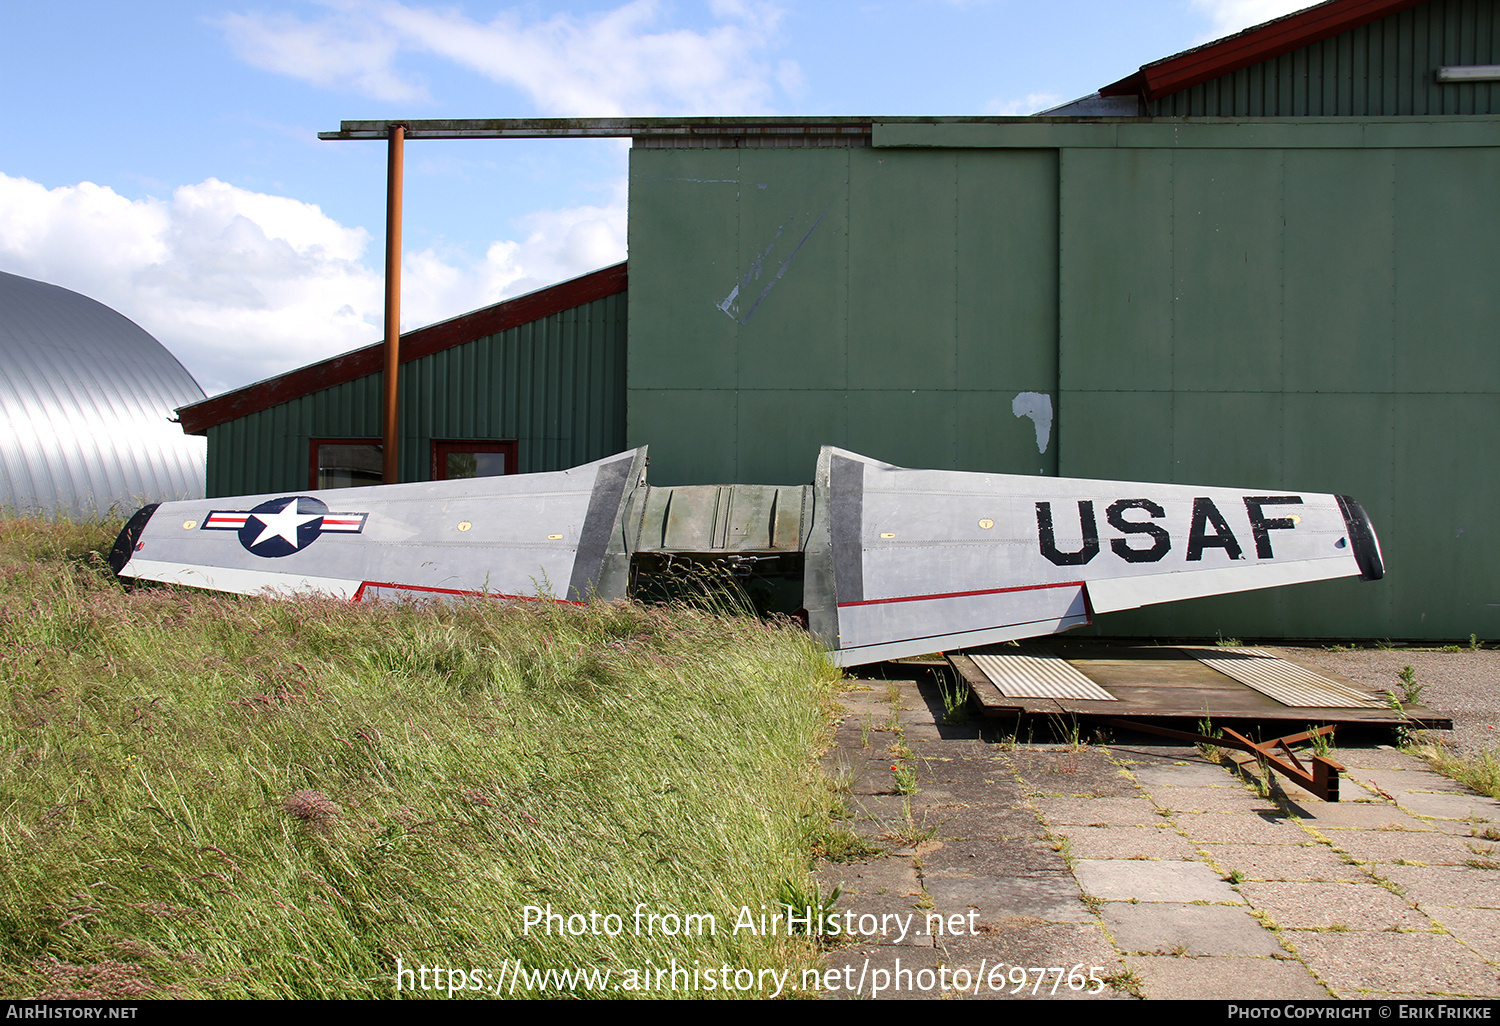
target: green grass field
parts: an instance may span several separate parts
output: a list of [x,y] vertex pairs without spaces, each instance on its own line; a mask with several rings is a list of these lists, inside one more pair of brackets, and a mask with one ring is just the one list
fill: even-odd
[[[251,599],[159,587],[126,592],[101,561],[118,525],[0,521],[0,658],[9,696],[0,723],[0,996],[22,998],[431,996],[457,983],[462,994],[697,997],[776,992],[765,969],[797,975],[819,955],[804,938],[732,928],[744,908],[774,907],[779,893],[806,892],[809,857],[825,836],[833,796],[817,764],[839,673],[799,629],[685,608],[527,603],[433,607]],[[527,926],[527,906],[593,918]],[[583,983],[530,977],[548,971],[610,973]],[[698,969],[692,985],[670,968]]]

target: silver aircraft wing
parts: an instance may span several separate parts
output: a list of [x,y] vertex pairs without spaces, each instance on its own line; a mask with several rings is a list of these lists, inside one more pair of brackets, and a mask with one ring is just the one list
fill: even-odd
[[810,625],[827,643],[837,664],[848,665],[1049,634],[1088,623],[1094,614],[1183,599],[1354,575],[1373,581],[1384,574],[1378,539],[1361,505],[1348,497],[1283,490],[1254,490],[904,469],[831,447],[822,449],[815,483],[826,531],[809,543],[807,585]]
[[645,447],[562,472],[170,502],[138,510],[118,539],[110,561],[118,576],[241,593],[322,594],[356,600],[376,596],[550,598],[576,602],[625,596],[629,562],[619,541],[621,516],[631,491],[644,480]]

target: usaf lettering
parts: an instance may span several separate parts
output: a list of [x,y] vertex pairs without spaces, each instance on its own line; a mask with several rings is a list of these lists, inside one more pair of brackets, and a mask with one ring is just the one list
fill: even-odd
[[[1152,521],[1166,518],[1164,507],[1147,498],[1116,499],[1105,510],[1105,522],[1123,536],[1109,540],[1114,555],[1129,563],[1158,562],[1174,547],[1169,529]],[[1102,550],[1093,500],[1078,500],[1077,509],[1082,545],[1074,552],[1059,551],[1056,540],[1051,502],[1035,503],[1040,553],[1056,566],[1080,566],[1088,563]],[[1242,545],[1217,505],[1209,497],[1194,497],[1185,555],[1186,561],[1201,562],[1205,548],[1220,548],[1230,560],[1243,559]],[[1243,499],[1258,560],[1274,558],[1270,531],[1292,529],[1297,525],[1294,517],[1266,517],[1265,506],[1303,504],[1301,496],[1247,496]]]

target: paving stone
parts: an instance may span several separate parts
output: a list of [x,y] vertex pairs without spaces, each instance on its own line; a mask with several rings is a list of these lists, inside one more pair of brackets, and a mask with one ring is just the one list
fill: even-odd
[[1494,910],[1450,907],[1433,907],[1423,906],[1424,910],[1433,920],[1436,925],[1445,929],[1457,940],[1491,963],[1500,964],[1500,932],[1496,928],[1497,915]]
[[1144,798],[1037,798],[1031,803],[1049,826],[1156,826],[1162,824],[1162,818],[1152,803]]
[[1067,838],[1071,855],[1076,859],[1109,860],[1160,859],[1165,860],[1189,860],[1198,858],[1198,850],[1194,845],[1164,823],[1157,827],[1059,827],[1054,830]]
[[955,873],[974,876],[987,875],[1005,876],[1017,873],[1058,872],[1067,870],[1063,859],[1050,843],[1039,838],[1001,838],[989,839],[948,841],[943,847],[924,857],[924,870],[930,874],[951,870]]
[[1332,803],[1312,802],[1298,805],[1290,810],[1298,817],[1303,825],[1322,830],[1350,828],[1399,831],[1425,831],[1429,829],[1423,821],[1392,804],[1384,801],[1368,802],[1344,802]]
[[1240,787],[1222,767],[1197,759],[1166,764],[1143,765],[1130,767],[1138,784],[1149,789],[1156,788],[1177,789],[1199,788]]
[[1129,860],[1079,860],[1074,871],[1079,883],[1087,893],[1107,901],[1178,902],[1198,901],[1240,903],[1242,899],[1211,867],[1199,862],[1160,862]]
[[[1114,976],[1124,966],[1098,920],[1084,923],[1048,923],[1020,915],[983,926],[977,936],[959,935],[941,941],[939,947],[947,954],[949,969],[966,968],[979,984],[978,995],[971,990],[963,996],[1015,999],[1111,998],[1126,996],[1107,986],[1097,993],[1098,984],[1086,982],[1091,968],[1098,980]],[[1038,986],[1036,974],[1028,971],[1032,968],[1062,969],[1061,975],[1049,971]],[[1068,974],[1081,967],[1077,991],[1068,986]],[[1027,970],[1024,983],[1019,974],[1012,979],[1009,972],[1016,967]]]
[[1078,881],[1066,871],[997,877],[986,874],[970,874],[956,868],[928,874],[923,882],[936,908],[948,909],[977,908],[983,922],[995,922],[1014,915],[1023,915],[1049,922],[1094,922],[1093,912],[1083,903]]
[[1173,823],[1185,832],[1190,839],[1202,843],[1299,844],[1309,839],[1309,835],[1297,822],[1286,817],[1280,809],[1263,807],[1247,802],[1247,808],[1241,813],[1201,813],[1177,814],[1172,817]]
[[1400,807],[1419,816],[1458,820],[1472,820],[1491,823],[1500,822],[1500,803],[1488,797],[1470,794],[1415,791],[1405,791],[1394,795]]
[[1101,909],[1100,915],[1121,951],[1137,954],[1159,954],[1281,957],[1285,955],[1275,934],[1267,929],[1242,906],[1180,904],[1168,902],[1110,902]]
[[1267,958],[1132,956],[1125,959],[1127,966],[1139,975],[1143,996],[1152,999],[1183,1000],[1327,1000],[1329,993],[1304,966],[1295,961]]
[[1380,996],[1384,993],[1432,996],[1500,997],[1500,972],[1449,935],[1432,933],[1286,933],[1288,937],[1300,956],[1339,998],[1352,999]]
[[1247,880],[1296,881],[1336,881],[1369,882],[1371,877],[1361,866],[1348,864],[1343,857],[1327,845],[1316,842],[1308,842],[1301,845],[1206,844],[1202,848],[1225,875],[1237,869]]
[[1447,866],[1413,867],[1381,864],[1378,868],[1379,875],[1400,887],[1407,899],[1421,906],[1447,906],[1492,909],[1500,908],[1500,870]]
[[1360,784],[1392,794],[1410,791],[1463,794],[1469,791],[1462,784],[1423,767],[1407,769],[1350,769],[1345,775]]
[[1422,863],[1430,865],[1464,865],[1477,856],[1463,838],[1435,831],[1412,832],[1368,830],[1320,830],[1333,848],[1363,863]]
[[1431,930],[1431,921],[1407,902],[1376,882],[1364,883],[1324,882],[1245,882],[1239,885],[1240,892],[1253,908],[1268,914],[1281,929],[1315,929],[1342,928],[1358,931],[1377,931],[1397,928],[1417,930]]
[[1144,785],[1143,789],[1153,803],[1169,814],[1235,812],[1245,808],[1247,800],[1264,806],[1265,801],[1242,785],[1229,784],[1221,787],[1166,787],[1158,785]]

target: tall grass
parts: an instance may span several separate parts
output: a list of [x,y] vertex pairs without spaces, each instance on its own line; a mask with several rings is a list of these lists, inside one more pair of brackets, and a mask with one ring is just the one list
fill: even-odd
[[[837,671],[798,629],[695,610],[618,604],[577,608],[546,603],[436,607],[254,599],[160,588],[125,592],[102,564],[114,526],[0,522],[0,664],[9,694],[0,725],[0,994],[9,997],[353,997],[397,994],[396,966],[496,971],[506,959],[534,969],[610,968],[618,981],[629,968],[679,966],[793,969],[815,964],[817,952],[803,939],[731,930],[741,907],[772,906],[785,882],[806,883],[807,858],[825,826],[830,794],[812,756],[824,738]],[[556,913],[619,913],[625,926],[619,936],[527,933],[522,909],[549,905]],[[633,913],[714,914],[714,936],[637,932]],[[515,995],[557,996],[555,986],[517,986]]]

